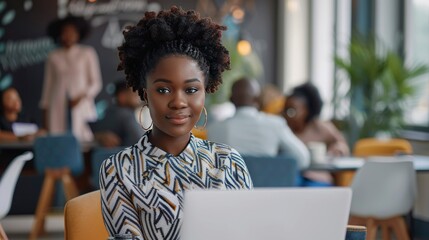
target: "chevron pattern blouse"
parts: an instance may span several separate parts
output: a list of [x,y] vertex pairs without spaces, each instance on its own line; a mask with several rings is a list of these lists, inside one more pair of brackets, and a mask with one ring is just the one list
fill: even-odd
[[138,239],[180,239],[179,235],[183,214],[184,191],[191,189],[252,189],[252,182],[245,164],[242,158],[237,151],[227,145],[215,143],[197,138],[191,135],[190,141],[184,151],[176,157],[152,145],[148,140],[148,132],[136,144],[127,148],[105,160],[100,170],[100,186],[102,201],[103,218],[110,235],[119,234],[133,234]]

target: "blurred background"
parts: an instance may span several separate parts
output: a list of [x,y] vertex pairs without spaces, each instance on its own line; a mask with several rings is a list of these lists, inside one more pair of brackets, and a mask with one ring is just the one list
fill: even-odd
[[47,37],[46,27],[51,20],[69,15],[80,16],[90,21],[92,33],[82,42],[94,47],[99,55],[104,89],[97,97],[97,109],[101,116],[109,103],[109,95],[113,91],[111,83],[123,77],[123,72],[116,71],[118,60],[116,47],[122,42],[122,29],[127,25],[136,22],[146,10],[158,10],[174,5],[195,9],[229,27],[223,37],[232,59],[232,70],[225,73],[223,86],[219,92],[206,98],[208,107],[222,104],[228,100],[230,87],[233,81],[243,76],[255,78],[263,85],[271,84],[286,93],[299,84],[309,81],[318,87],[324,102],[322,118],[333,120],[343,130],[351,147],[357,138],[379,134],[398,135],[400,129],[407,129],[401,133],[419,139],[427,137],[429,122],[429,81],[426,64],[429,64],[429,50],[425,46],[429,38],[429,2],[422,0],[279,0],[259,1],[255,0],[163,1],[129,0],[120,1],[110,0],[25,0],[7,1],[1,0],[0,8],[0,88],[3,89],[12,84],[16,86],[23,99],[23,109],[39,124],[41,120],[41,111],[38,106],[42,90],[44,63],[47,55],[55,46],[51,39]]
[[[44,64],[48,53],[55,48],[55,44],[47,35],[47,26],[54,19],[71,15],[83,17],[91,23],[91,34],[82,42],[95,48],[100,60],[103,89],[96,99],[97,111],[101,117],[108,106],[113,92],[113,82],[124,77],[123,72],[116,71],[118,62],[117,47],[122,41],[122,31],[125,26],[136,23],[147,10],[157,11],[175,5],[188,9],[194,9],[229,27],[222,37],[231,55],[231,71],[224,72],[224,84],[217,93],[207,96],[206,106],[212,118],[220,118],[228,112],[229,90],[233,82],[241,77],[248,77],[258,80],[262,86],[274,86],[283,94],[289,93],[294,87],[306,82],[311,82],[319,89],[324,105],[321,118],[333,121],[345,136],[351,148],[360,137],[399,137],[408,139],[412,143],[415,154],[429,155],[429,47],[429,1],[425,0],[180,0],[149,1],[142,0],[0,0],[0,91],[13,84],[21,95],[24,111],[40,125],[43,118],[39,103],[41,97],[44,73]],[[428,180],[427,176],[422,174],[419,178]]]

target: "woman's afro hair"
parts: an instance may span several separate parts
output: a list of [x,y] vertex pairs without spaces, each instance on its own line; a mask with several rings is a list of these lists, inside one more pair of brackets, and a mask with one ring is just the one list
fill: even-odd
[[64,26],[69,25],[73,25],[77,30],[79,34],[79,41],[80,41],[87,37],[90,31],[90,26],[88,22],[83,18],[70,15],[62,19],[58,19],[54,20],[48,25],[47,32],[48,36],[52,38],[53,39],[55,43],[59,43],[62,30]]
[[158,13],[152,12],[146,12],[143,18],[139,21],[137,25],[127,27],[124,31],[124,43],[118,48],[120,61],[118,66],[118,70],[124,70],[128,85],[139,92],[140,97],[143,99],[143,89],[146,88],[146,77],[155,67],[161,58],[170,55],[184,55],[190,57],[196,61],[205,75],[205,89],[207,93],[214,93],[222,82],[222,72],[230,68],[230,62],[229,53],[225,47],[221,43],[222,32],[226,27],[217,24],[208,18],[201,18],[198,13],[192,10],[186,11],[179,7],[174,6],[167,10],[163,10]]
[[308,110],[308,115],[305,122],[309,122],[320,115],[323,106],[323,102],[319,92],[317,88],[312,84],[308,82],[306,83],[298,86],[294,88],[292,94],[288,97],[299,97],[304,99],[306,103]]

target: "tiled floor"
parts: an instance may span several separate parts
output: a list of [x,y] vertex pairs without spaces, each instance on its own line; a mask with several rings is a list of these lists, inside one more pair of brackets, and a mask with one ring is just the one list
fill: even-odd
[[[10,240],[27,240],[31,231],[34,219],[33,215],[12,215],[5,218],[0,221],[4,229]],[[55,213],[48,216],[46,223],[46,234],[38,238],[41,240],[59,240],[64,239],[64,215]]]

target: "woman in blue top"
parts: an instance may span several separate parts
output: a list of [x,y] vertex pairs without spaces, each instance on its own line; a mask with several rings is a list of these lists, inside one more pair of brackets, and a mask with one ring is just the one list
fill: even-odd
[[119,48],[120,63],[118,68],[125,71],[128,85],[138,92],[141,98],[149,109],[153,122],[153,127],[134,145],[129,147],[105,160],[100,170],[100,186],[104,221],[110,235],[121,234],[132,234],[138,239],[178,239],[183,216],[184,191],[192,189],[252,189],[252,183],[248,171],[242,158],[236,150],[226,145],[202,140],[193,136],[191,132],[203,112],[206,93],[213,93],[222,82],[221,73],[230,67],[229,53],[221,43],[221,31],[227,29],[206,18],[200,18],[199,14],[193,11],[185,11],[177,7],[171,9],[158,12],[146,12],[144,18],[135,26],[128,27],[124,32],[125,41]]

